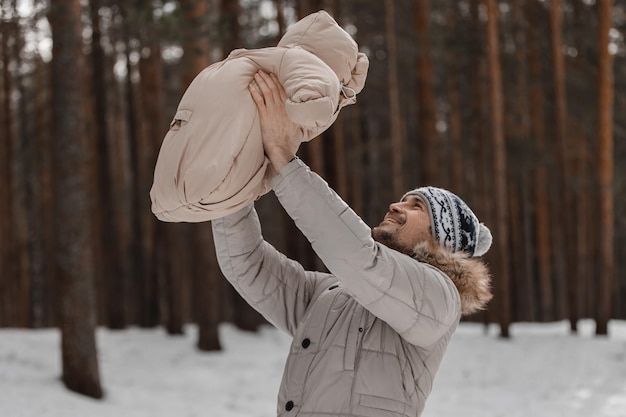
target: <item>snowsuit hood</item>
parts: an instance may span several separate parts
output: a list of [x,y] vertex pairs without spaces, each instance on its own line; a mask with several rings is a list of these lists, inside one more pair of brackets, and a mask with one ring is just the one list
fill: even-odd
[[333,70],[342,85],[354,90],[354,94],[358,94],[363,89],[369,64],[368,58],[365,54],[358,52],[358,46],[351,36],[340,27],[328,13],[321,11],[310,15],[290,26],[277,45],[286,48],[299,47],[304,49],[318,57]]

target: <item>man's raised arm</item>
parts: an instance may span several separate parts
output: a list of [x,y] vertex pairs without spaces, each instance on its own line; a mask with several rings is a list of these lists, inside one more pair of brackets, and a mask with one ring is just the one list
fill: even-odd
[[263,240],[260,223],[252,204],[237,212],[212,222],[217,257],[222,272],[243,298],[269,321],[277,327],[293,335],[309,304],[316,297],[318,288],[326,288],[326,281],[330,281],[327,274],[306,271],[299,263],[287,258],[267,242]]

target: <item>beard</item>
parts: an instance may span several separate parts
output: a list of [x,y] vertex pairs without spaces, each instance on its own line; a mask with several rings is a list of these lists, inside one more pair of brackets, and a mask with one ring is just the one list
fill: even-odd
[[407,245],[401,243],[398,239],[396,234],[376,227],[372,231],[372,237],[375,241],[384,245],[392,249],[409,256],[412,256],[414,252],[413,248],[408,248]]

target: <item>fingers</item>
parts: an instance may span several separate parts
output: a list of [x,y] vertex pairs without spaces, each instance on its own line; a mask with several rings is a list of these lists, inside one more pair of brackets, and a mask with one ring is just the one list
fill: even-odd
[[276,75],[273,73],[271,73],[270,76],[274,83],[275,83],[277,90],[279,94],[280,101],[281,103],[285,103],[287,99],[287,96],[285,91],[278,79]]
[[280,82],[275,74],[269,74],[264,71],[258,71],[254,76],[254,78],[251,84],[257,91],[262,98],[266,106],[283,106],[287,100],[287,95]]
[[273,81],[269,75],[262,71],[258,71],[254,76],[254,80],[258,86],[265,101],[266,106],[273,106],[276,102],[276,87]]
[[248,89],[259,111],[264,111],[265,109],[265,101],[263,96],[260,90],[255,82],[253,81],[248,85]]

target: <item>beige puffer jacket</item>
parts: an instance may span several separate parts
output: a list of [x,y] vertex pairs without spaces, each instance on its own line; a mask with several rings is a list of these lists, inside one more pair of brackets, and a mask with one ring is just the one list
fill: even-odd
[[276,74],[287,94],[286,110],[290,118],[300,126],[301,142],[310,140],[329,127],[337,117],[341,108],[356,101],[356,95],[364,86],[369,63],[367,57],[358,51],[357,43],[326,12],[321,11],[310,15],[291,26],[276,47],[253,50],[237,49],[224,60],[208,67],[195,78],[183,96],[160,150],[155,169],[153,186],[150,192],[153,212],[159,220],[174,222],[199,222],[218,218],[238,210],[269,190],[269,179],[266,174],[269,160],[264,156],[257,109],[247,88],[258,69]]
[[220,267],[227,278],[246,300],[276,326],[294,336],[278,397],[278,415],[316,417],[342,416],[361,417],[415,417],[421,414],[446,348],[463,312],[470,313],[483,306],[490,297],[488,272],[480,261],[440,249],[433,253],[425,246],[416,247],[417,260],[372,241],[370,229],[324,182],[297,158],[285,166],[271,184],[282,205],[308,239],[331,273],[305,271],[301,265],[279,253],[262,238],[260,224],[252,205],[227,217],[213,221],[214,238]]

